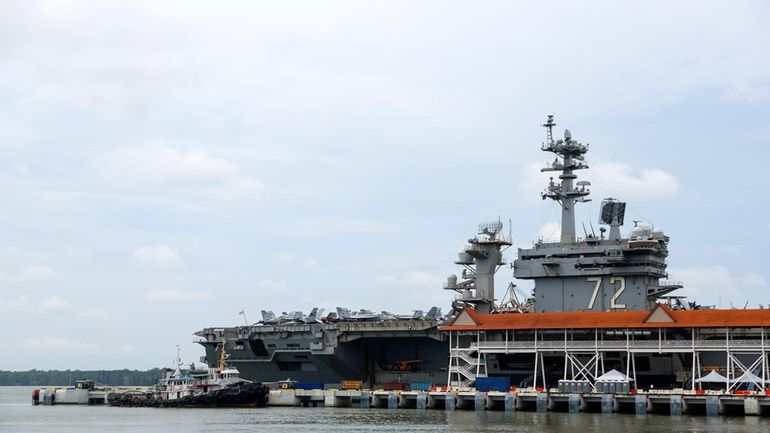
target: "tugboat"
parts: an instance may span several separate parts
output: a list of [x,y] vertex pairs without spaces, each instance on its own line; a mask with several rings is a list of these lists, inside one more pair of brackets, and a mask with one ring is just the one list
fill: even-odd
[[268,399],[269,389],[261,383],[253,382],[240,378],[239,372],[236,368],[226,365],[227,356],[225,350],[221,350],[220,362],[218,368],[209,368],[202,374],[198,373],[192,368],[186,373],[182,373],[180,350],[177,348],[176,369],[167,371],[166,375],[151,391],[134,393],[112,394],[108,395],[108,403],[112,406],[145,407],[265,407]]

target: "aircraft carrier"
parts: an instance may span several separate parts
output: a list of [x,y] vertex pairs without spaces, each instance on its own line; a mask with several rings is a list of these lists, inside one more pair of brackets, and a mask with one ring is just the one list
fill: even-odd
[[338,384],[344,380],[359,380],[371,387],[386,383],[422,383],[441,384],[446,381],[448,361],[447,336],[437,329],[444,320],[439,308],[434,307],[427,314],[416,310],[412,315],[400,316],[385,312],[379,313],[363,310],[353,313],[344,308],[338,308],[336,313],[323,317],[322,310],[314,309],[307,316],[298,311],[276,317],[270,312],[263,311],[263,321],[249,326],[207,328],[195,333],[207,353],[201,360],[210,365],[218,357],[223,343],[229,356],[228,363],[238,368],[241,377],[254,381],[271,382],[289,379],[303,382]]
[[[486,355],[482,364],[478,349],[461,353],[460,347],[475,347],[482,342],[460,341],[481,338],[472,332],[443,332],[442,325],[456,329],[471,328],[461,313],[466,309],[485,315],[577,313],[651,311],[661,303],[673,310],[691,310],[704,308],[670,293],[682,287],[681,283],[667,280],[668,237],[658,228],[636,221],[626,237],[621,234],[627,204],[615,198],[604,198],[601,203],[597,234],[592,222],[582,225],[582,236],[577,235],[575,220],[575,205],[589,201],[590,182],[577,180],[576,171],[589,168],[584,158],[589,147],[573,139],[570,131],[566,129],[563,139],[554,139],[554,117],[549,115],[545,125],[547,135],[541,149],[556,156],[542,171],[558,173],[558,181],[552,177],[541,197],[557,202],[562,212],[560,241],[539,240],[530,248],[519,248],[514,263],[507,264],[502,253],[512,245],[511,235],[503,233],[503,225],[499,220],[481,224],[454,262],[463,268],[460,276],[450,275],[443,288],[455,292],[450,314],[445,318],[437,308],[404,316],[362,310],[354,313],[342,308],[325,317],[316,308],[307,315],[297,312],[276,316],[265,311],[261,322],[246,326],[207,328],[195,333],[207,354],[201,359],[214,366],[223,344],[230,355],[229,362],[238,368],[244,378],[266,382],[287,379],[332,384],[347,380],[362,380],[370,386],[394,382],[469,385],[478,377],[487,375],[506,376],[521,384],[532,383],[532,370],[538,376],[537,361],[530,353],[505,352]],[[685,382],[681,374],[694,366],[681,355],[661,353],[636,357],[639,383],[660,383]],[[503,299],[495,298],[495,273],[503,268],[513,269],[514,278],[534,281],[533,293],[520,293],[512,281]],[[563,355],[546,356],[541,359],[541,372],[556,378],[565,367]],[[628,361],[621,352],[602,354],[602,363],[625,368]],[[518,330],[521,339],[541,338],[538,329]],[[639,330],[638,338],[650,337],[650,330]],[[503,339],[502,331],[498,331],[495,338]],[[450,360],[450,342],[454,351]]]

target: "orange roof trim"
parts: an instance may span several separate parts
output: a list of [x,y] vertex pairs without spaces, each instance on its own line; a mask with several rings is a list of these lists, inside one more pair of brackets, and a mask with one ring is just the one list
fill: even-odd
[[614,329],[637,328],[713,328],[736,327],[770,327],[770,309],[724,310],[673,310],[661,304],[651,311],[577,312],[511,313],[482,314],[469,307],[464,310],[471,322],[460,323],[456,320],[451,324],[440,329],[449,331],[476,330],[533,329]]

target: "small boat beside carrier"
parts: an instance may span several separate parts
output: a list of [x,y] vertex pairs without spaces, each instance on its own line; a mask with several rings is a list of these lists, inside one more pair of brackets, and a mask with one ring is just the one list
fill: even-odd
[[199,371],[191,369],[183,374],[181,367],[181,360],[178,349],[175,371],[169,370],[153,389],[145,392],[116,393],[108,395],[107,399],[110,406],[139,407],[264,407],[267,403],[269,392],[268,387],[258,382],[253,382],[240,378],[239,372],[236,368],[226,365],[226,352],[222,350],[218,367]]

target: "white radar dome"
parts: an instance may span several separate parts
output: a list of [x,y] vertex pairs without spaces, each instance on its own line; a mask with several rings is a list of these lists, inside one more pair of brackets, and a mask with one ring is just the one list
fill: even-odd
[[464,264],[468,264],[473,263],[473,257],[469,255],[469,254],[463,251],[462,251],[458,253],[458,263]]

